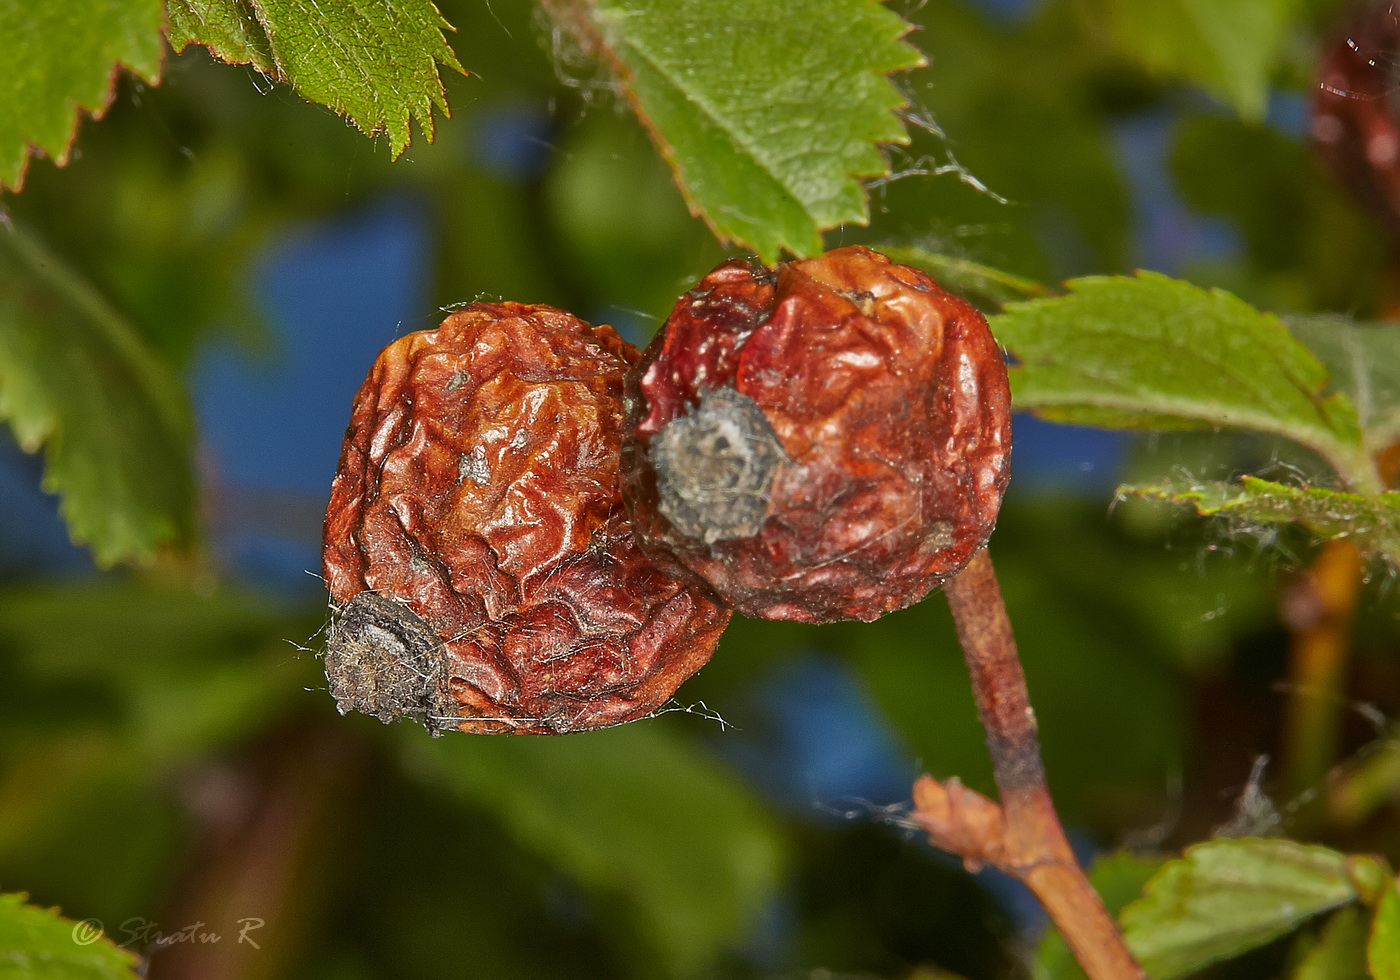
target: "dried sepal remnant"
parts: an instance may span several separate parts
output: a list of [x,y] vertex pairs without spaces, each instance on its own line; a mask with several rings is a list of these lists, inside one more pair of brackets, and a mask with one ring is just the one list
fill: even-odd
[[681,532],[709,543],[722,539],[746,537],[756,533],[768,516],[772,484],[784,456],[776,436],[756,401],[730,387],[701,391],[695,410],[669,421],[651,442],[650,458],[655,471],[660,512]]
[[434,731],[446,726],[443,721],[453,713],[445,683],[443,643],[434,631],[406,603],[369,591],[357,593],[335,616],[328,630],[324,663],[332,695],[342,715],[357,710],[387,722],[409,718]]
[[340,708],[421,721],[432,731],[564,733],[617,724],[650,713],[709,658],[730,615],[701,588],[684,585],[653,567],[637,549],[621,503],[618,470],[622,376],[638,354],[609,327],[590,325],[556,308],[509,303],[477,303],[450,315],[437,329],[408,335],[383,350],[356,397],[324,525],[323,567],[333,604],[340,610],[331,631],[325,664]]
[[[980,313],[924,274],[855,245],[771,270],[736,261],[723,263],[680,299],[663,329],[628,376],[626,436],[623,448],[624,493],[642,548],[658,564],[697,576],[739,611],[755,617],[812,621],[873,619],[918,600],[961,568],[991,533],[1009,473],[1009,389],[1003,357]],[[711,472],[696,464],[702,489],[689,511],[674,506],[676,458],[721,456]],[[763,437],[730,439],[733,431],[771,433],[778,445],[769,453]],[[702,426],[693,421],[713,414],[722,421]],[[764,425],[745,422],[756,409]]]

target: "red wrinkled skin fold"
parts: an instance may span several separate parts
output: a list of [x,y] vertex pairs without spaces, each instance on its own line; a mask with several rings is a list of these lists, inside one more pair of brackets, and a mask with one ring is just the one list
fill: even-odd
[[[981,313],[922,273],[854,245],[770,270],[738,261],[723,263],[680,299],[663,328],[628,376],[623,461],[624,495],[639,541],[649,557],[678,574],[690,573],[709,585],[722,600],[748,616],[818,622],[851,619],[868,621],[917,601],[960,569],[991,534],[1009,474],[1010,396],[1004,359]],[[734,389],[760,408],[786,457],[767,486],[767,513],[756,533],[708,541],[681,531],[660,511],[655,449],[667,424],[696,412],[718,389]]]
[[337,615],[328,633],[327,672],[341,711],[364,710],[383,719],[416,718],[432,731],[566,733],[627,722],[655,710],[710,656],[731,614],[699,588],[685,585],[651,566],[636,545],[620,499],[618,464],[622,376],[638,354],[608,326],[592,326],[559,309],[512,303],[476,303],[450,315],[437,329],[404,336],[381,352],[355,399],[324,525],[323,570]]

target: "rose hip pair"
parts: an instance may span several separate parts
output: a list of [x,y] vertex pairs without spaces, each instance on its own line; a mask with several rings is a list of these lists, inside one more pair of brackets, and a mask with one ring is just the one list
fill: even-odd
[[435,330],[408,335],[385,348],[357,396],[327,514],[322,560],[336,615],[328,634],[326,669],[337,705],[391,719],[408,716],[438,730],[564,733],[626,722],[655,710],[711,655],[733,609],[756,617],[813,621],[872,619],[915,602],[960,569],[991,533],[1008,474],[1009,396],[1004,363],[981,314],[922,274],[859,246],[767,270],[741,262],[723,263],[683,297],[641,359],[609,326],[593,327],[553,307],[473,303]]

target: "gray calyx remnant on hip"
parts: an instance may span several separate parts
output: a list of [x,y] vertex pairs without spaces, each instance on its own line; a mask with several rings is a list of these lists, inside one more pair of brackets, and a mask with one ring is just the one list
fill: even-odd
[[442,640],[428,623],[402,602],[367,590],[354,596],[336,615],[328,631],[324,662],[330,690],[342,715],[354,710],[377,717],[385,723],[403,719],[416,720],[434,734],[451,726]]
[[728,386],[701,391],[698,403],[689,413],[671,420],[652,439],[647,453],[656,475],[659,511],[682,533],[710,544],[725,539],[748,537],[756,533],[768,516],[771,490],[778,471],[787,460],[777,436],[760,406],[750,397]]

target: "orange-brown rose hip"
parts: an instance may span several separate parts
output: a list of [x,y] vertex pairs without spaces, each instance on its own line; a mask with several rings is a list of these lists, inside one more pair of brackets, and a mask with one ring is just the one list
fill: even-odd
[[1009,390],[1003,358],[981,314],[922,273],[854,245],[770,270],[736,261],[720,265],[679,301],[661,332],[628,375],[623,468],[624,494],[642,549],[659,564],[698,576],[735,609],[754,617],[811,621],[875,618],[916,601],[960,569],[991,534],[1007,479],[1010,443]]
[[324,663],[340,711],[360,710],[386,721],[413,717],[432,731],[565,733],[627,722],[656,709],[711,655],[730,614],[698,588],[685,586],[648,564],[637,548],[621,504],[618,467],[622,376],[638,354],[608,326],[594,327],[554,307],[479,302],[450,315],[437,329],[404,336],[381,352],[355,400],[324,526],[323,567],[335,612]]

